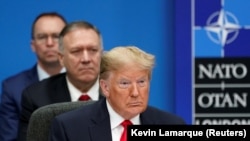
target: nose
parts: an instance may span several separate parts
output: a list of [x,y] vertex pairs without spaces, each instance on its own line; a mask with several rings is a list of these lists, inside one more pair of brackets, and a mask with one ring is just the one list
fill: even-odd
[[90,56],[88,52],[89,51],[84,50],[82,54],[81,61],[84,62],[89,62],[90,58]]
[[138,96],[139,92],[139,89],[137,83],[132,83],[131,90],[131,96]]
[[48,36],[46,42],[46,44],[50,46],[53,45],[54,41],[52,37],[50,36]]

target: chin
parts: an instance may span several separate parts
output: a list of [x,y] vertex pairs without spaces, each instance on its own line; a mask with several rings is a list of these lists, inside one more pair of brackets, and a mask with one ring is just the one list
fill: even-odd
[[53,65],[59,63],[58,59],[57,58],[55,59],[50,59],[52,58],[48,59],[45,61],[49,64]]
[[95,77],[87,75],[84,75],[80,77],[82,78],[81,81],[86,82],[90,82],[95,81]]
[[132,107],[131,112],[132,113],[137,114],[142,112],[146,109],[144,108],[140,106],[141,107]]

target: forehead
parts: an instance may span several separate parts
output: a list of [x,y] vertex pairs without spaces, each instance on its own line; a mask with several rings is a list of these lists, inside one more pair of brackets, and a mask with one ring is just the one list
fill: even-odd
[[64,21],[58,17],[54,16],[46,16],[39,18],[35,24],[34,29],[35,32],[46,31],[51,31],[60,32],[65,25]]
[[96,32],[92,29],[91,29],[77,28],[79,29],[75,29],[69,32],[64,36],[63,40],[66,45],[68,43],[72,45],[75,44],[82,43],[89,44],[87,43],[95,44],[99,45],[100,43],[100,38]]
[[124,79],[135,80],[143,78],[148,78],[149,74],[149,70],[142,69],[138,68],[135,67],[135,68],[124,67],[124,69],[120,69],[116,71],[111,72],[111,78],[118,79]]

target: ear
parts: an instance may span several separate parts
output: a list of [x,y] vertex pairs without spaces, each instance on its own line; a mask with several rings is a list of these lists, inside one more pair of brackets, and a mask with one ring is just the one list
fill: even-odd
[[62,64],[60,65],[64,67],[64,60],[63,62],[64,55],[62,53],[58,52],[58,58],[60,64]]
[[105,97],[109,97],[109,89],[108,82],[106,80],[102,79],[100,79],[100,86],[103,93]]
[[30,45],[33,52],[36,52],[36,49],[34,43],[35,45],[35,41],[33,39],[30,41]]

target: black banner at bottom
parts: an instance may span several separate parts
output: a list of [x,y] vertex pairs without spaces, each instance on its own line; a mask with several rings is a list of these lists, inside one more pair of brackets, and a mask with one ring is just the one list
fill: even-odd
[[239,141],[245,141],[250,140],[250,126],[248,125],[132,125],[128,127],[128,141],[136,141],[144,139],[150,140],[165,141],[171,139],[179,139],[183,141],[190,140],[199,140],[214,141],[218,141],[224,139],[231,139]]

